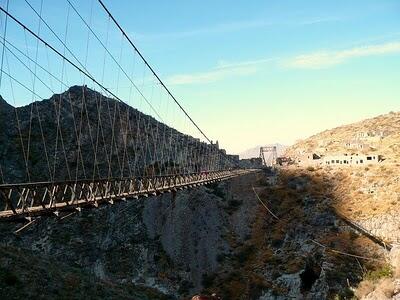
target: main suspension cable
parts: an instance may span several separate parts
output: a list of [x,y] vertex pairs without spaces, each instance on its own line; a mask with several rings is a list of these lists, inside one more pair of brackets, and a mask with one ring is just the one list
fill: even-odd
[[[128,35],[126,33],[119,23],[111,13],[109,9],[107,8],[102,0],[98,0],[98,1],[102,7],[126,39],[143,61],[144,63],[152,73],[161,85],[186,116],[190,121],[197,129],[200,133],[212,146],[216,147],[204,132],[188,113],[168,88],[155,71],[144,57]],[[224,154],[225,158],[228,160],[234,161],[228,155]]]

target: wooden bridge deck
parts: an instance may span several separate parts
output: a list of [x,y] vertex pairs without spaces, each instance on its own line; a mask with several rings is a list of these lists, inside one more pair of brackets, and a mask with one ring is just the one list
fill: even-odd
[[87,206],[93,206],[97,207],[102,203],[112,203],[119,200],[125,201],[133,199],[175,191],[180,189],[191,188],[228,179],[253,172],[256,170],[229,170],[227,171],[220,171],[173,175],[146,177],[123,178],[115,179],[85,180],[57,182],[49,182],[18,184],[6,184],[0,185],[0,219],[12,219],[27,218],[50,213],[57,213],[61,211],[75,209],[80,209]]

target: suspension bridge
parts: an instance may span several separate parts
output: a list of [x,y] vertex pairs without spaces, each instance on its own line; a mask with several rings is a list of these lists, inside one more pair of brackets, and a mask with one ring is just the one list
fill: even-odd
[[[84,207],[97,207],[101,204],[123,201],[191,188],[228,179],[255,171],[239,169],[237,157],[228,154],[209,138],[161,79],[102,0],[95,0],[82,2],[70,0],[11,1],[1,0],[0,5],[0,49],[1,53],[0,92],[0,219],[30,218],[46,214],[58,214],[70,210],[80,210]],[[54,10],[66,9],[64,19],[54,16]]]

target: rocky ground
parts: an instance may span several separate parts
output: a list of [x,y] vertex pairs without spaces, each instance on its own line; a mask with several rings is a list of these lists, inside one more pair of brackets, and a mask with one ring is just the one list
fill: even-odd
[[[389,245],[393,245],[392,251],[386,260],[391,262],[392,268],[384,268],[376,274],[384,275],[385,279],[377,280],[374,275],[369,277],[365,276],[356,292],[357,297],[363,299],[389,299],[393,297],[397,299],[400,288],[397,269],[400,263],[397,257],[398,245],[400,241],[400,224],[399,220],[400,210],[400,174],[399,170],[400,154],[399,148],[400,144],[400,112],[391,112],[390,113],[373,118],[327,130],[298,142],[290,147],[285,155],[295,158],[305,153],[316,153],[320,155],[330,155],[347,153],[354,154],[377,154],[381,156],[381,161],[376,164],[369,164],[362,166],[323,166],[316,164],[305,166],[295,165],[291,166],[293,172],[306,172],[326,183],[326,189],[332,191],[328,196],[333,210],[366,232],[382,240]],[[362,148],[349,148],[348,142],[362,145]]]
[[[400,136],[399,132],[400,126],[400,112],[392,112],[387,114],[364,120],[357,123],[342,126],[324,131],[301,141],[290,147],[285,155],[296,157],[300,152],[309,153],[316,153],[320,155],[327,155],[348,153],[367,154],[375,153],[381,156],[382,160],[377,164],[368,164],[364,166],[333,166],[335,167],[317,165],[308,167],[318,176],[331,183],[331,188],[334,194],[332,198],[335,209],[348,218],[360,224],[375,235],[391,243],[400,243],[400,227],[399,220],[396,216],[400,214],[400,169]],[[364,149],[349,149],[344,145],[351,140],[364,145]],[[357,135],[369,133],[372,135],[354,140]],[[383,136],[372,136],[379,131]]]
[[[380,248],[365,238],[356,234],[338,220],[331,208],[332,195],[329,183],[311,172],[282,170],[278,175],[272,176],[261,173],[247,175],[217,184],[160,196],[129,201],[77,213],[64,219],[53,217],[44,217],[17,234],[12,233],[23,224],[1,223],[0,256],[0,298],[20,299],[28,297],[45,299],[64,298],[90,298],[127,299],[185,299],[197,293],[217,293],[224,299],[351,299],[358,284],[369,275],[374,283],[392,274],[392,270],[383,259],[384,254]],[[335,251],[371,257],[375,260],[365,260],[339,254]],[[265,206],[276,216],[274,217],[268,212]],[[254,189],[264,205],[257,198]]]

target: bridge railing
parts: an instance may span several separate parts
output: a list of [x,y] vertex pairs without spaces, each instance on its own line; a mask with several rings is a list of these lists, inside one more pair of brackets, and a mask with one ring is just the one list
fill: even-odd
[[223,171],[218,171],[183,174],[179,174],[148,177],[118,178],[90,180],[67,181],[61,182],[45,182],[21,184],[6,184],[0,185],[0,218],[11,218],[28,217],[47,213],[58,212],[62,210],[75,209],[90,205],[96,207],[103,203],[107,202],[112,203],[117,200],[137,199],[139,197],[145,197],[206,184],[227,179],[247,173],[252,172],[252,170],[227,170]]

